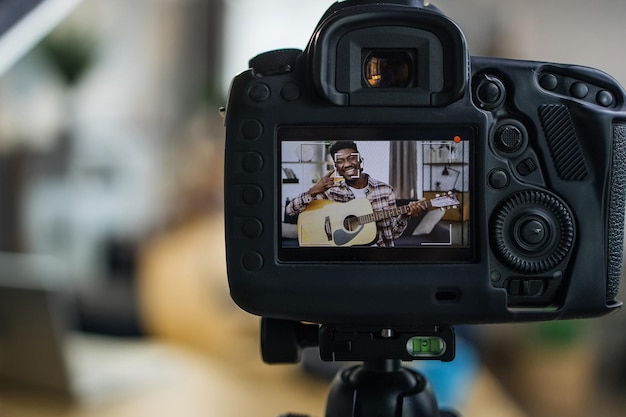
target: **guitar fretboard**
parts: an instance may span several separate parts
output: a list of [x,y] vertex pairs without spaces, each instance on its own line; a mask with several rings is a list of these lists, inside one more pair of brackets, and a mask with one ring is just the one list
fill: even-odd
[[363,215],[358,217],[360,224],[364,224],[377,221],[386,219],[409,213],[410,209],[408,205],[400,207],[380,210],[367,215]]

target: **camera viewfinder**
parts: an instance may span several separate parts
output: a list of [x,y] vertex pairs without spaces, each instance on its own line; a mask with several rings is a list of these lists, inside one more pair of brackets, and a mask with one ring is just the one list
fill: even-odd
[[368,53],[364,61],[364,77],[368,87],[375,88],[406,88],[412,85],[414,79],[413,72],[415,67],[414,62],[414,54],[406,50],[375,50]]

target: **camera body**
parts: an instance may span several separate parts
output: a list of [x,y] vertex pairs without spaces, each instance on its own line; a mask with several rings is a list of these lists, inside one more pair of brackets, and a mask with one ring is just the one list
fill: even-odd
[[[464,36],[458,26],[434,7],[415,0],[379,2],[350,0],[334,4],[320,21],[306,50],[280,50],[261,54],[250,61],[251,68],[233,79],[226,110],[225,187],[225,220],[228,275],[232,298],[244,310],[265,317],[319,323],[395,327],[422,325],[514,322],[601,316],[622,306],[616,298],[621,275],[626,185],[626,129],[625,92],[615,80],[598,70],[579,66],[469,56]],[[348,188],[355,178],[339,174],[344,159],[330,146],[338,141],[355,156],[353,171],[367,179],[366,191]],[[401,212],[402,202],[421,201],[423,211],[417,215]],[[383,242],[381,230],[399,224],[405,225],[401,234]],[[322,193],[312,192],[326,177],[338,181]],[[381,193],[386,192],[383,210],[377,210],[372,194]],[[372,207],[351,206],[353,200],[370,202]],[[350,197],[338,202],[334,189]]]

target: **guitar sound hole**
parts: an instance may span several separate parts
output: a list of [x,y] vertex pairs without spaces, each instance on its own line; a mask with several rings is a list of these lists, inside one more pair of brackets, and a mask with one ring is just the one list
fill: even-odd
[[344,228],[349,231],[353,231],[357,230],[359,226],[358,217],[354,216],[355,215],[350,215],[344,219]]

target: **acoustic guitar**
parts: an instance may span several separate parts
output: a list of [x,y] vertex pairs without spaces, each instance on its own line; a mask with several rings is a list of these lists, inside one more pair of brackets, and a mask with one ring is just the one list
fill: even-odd
[[[341,246],[370,245],[375,241],[377,234],[376,223],[374,222],[409,213],[410,209],[408,205],[378,211],[374,211],[369,201],[365,198],[357,198],[347,202],[338,202],[323,199],[313,200],[298,217],[298,238],[300,246]],[[455,193],[450,192],[424,202],[427,209],[438,209],[445,210],[458,207],[460,204]]]

